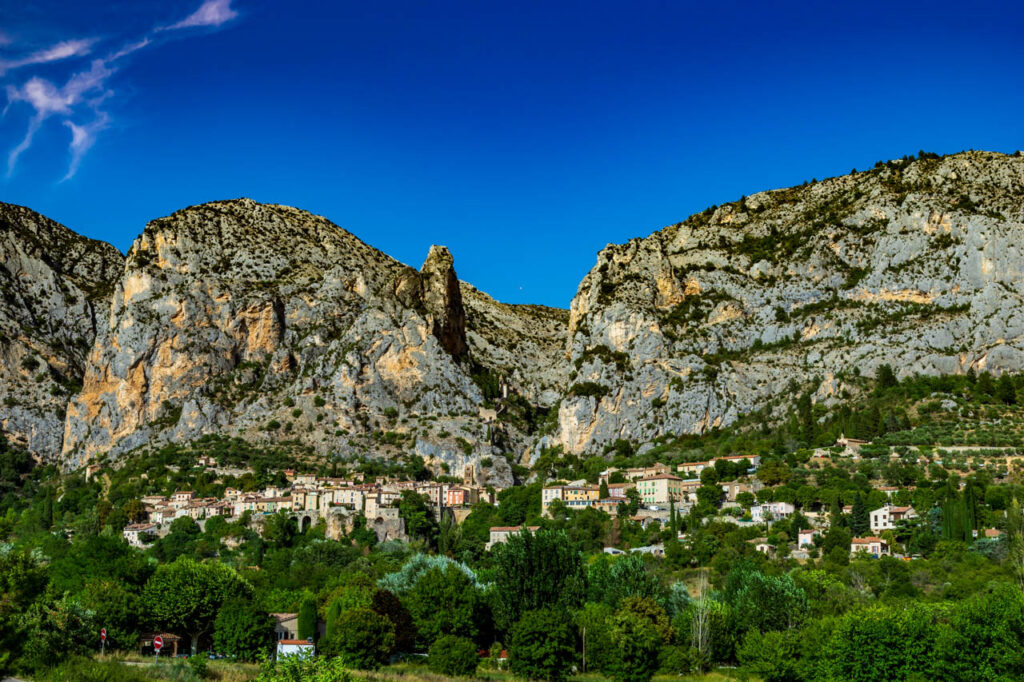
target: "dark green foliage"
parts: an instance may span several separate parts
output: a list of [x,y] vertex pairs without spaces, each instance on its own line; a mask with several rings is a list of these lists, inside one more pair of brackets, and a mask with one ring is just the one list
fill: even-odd
[[371,602],[371,608],[378,614],[386,617],[392,623],[395,633],[394,651],[399,652],[407,652],[412,650],[415,643],[416,630],[412,615],[399,598],[387,590],[379,589],[374,592]]
[[736,626],[739,631],[757,630],[763,632],[778,630],[789,630],[799,627],[808,615],[808,604],[806,595],[790,575],[768,576],[748,566],[734,568],[727,577],[727,594]]
[[765,682],[795,682],[803,679],[800,668],[798,655],[800,642],[798,633],[790,631],[783,632],[771,631],[763,633],[757,630],[750,630],[745,636],[737,651],[737,659],[744,669],[760,677]]
[[592,381],[577,383],[572,385],[569,390],[569,394],[578,397],[594,397],[599,400],[610,393],[610,389],[606,386]]
[[210,634],[222,604],[235,599],[252,600],[252,587],[238,576],[233,569],[218,563],[199,563],[183,557],[174,563],[159,566],[148,582],[143,593],[142,604],[150,622],[155,626],[191,636],[193,653],[197,649],[200,637]]
[[429,650],[428,655],[428,668],[435,673],[455,677],[461,677],[472,676],[476,671],[479,661],[479,657],[474,642],[465,638],[450,635],[446,635],[436,640]]
[[860,537],[868,534],[870,530],[870,515],[863,495],[857,495],[850,514],[850,529],[854,536]]
[[583,601],[585,582],[581,556],[563,532],[541,530],[534,534],[525,530],[494,549],[494,618],[499,629],[506,632],[525,612],[548,608],[565,612],[579,606]]
[[322,641],[322,648],[326,654],[338,656],[347,667],[363,670],[373,670],[385,663],[394,645],[394,627],[388,619],[367,608],[354,608],[343,612],[339,615],[332,630]]
[[595,358],[606,364],[613,365],[620,371],[628,371],[631,367],[629,354],[621,351],[613,351],[608,347],[604,345],[598,345],[587,349],[575,360],[574,365],[577,371],[587,362]]
[[475,586],[464,572],[454,566],[446,569],[432,568],[424,573],[404,598],[403,602],[411,615],[421,645],[426,648],[443,635],[455,635],[468,638],[476,638],[486,618],[483,601]]
[[659,600],[663,598],[665,594],[656,576],[647,570],[640,555],[632,554],[618,558],[611,558],[606,555],[599,556],[589,567],[587,573],[587,601],[606,604],[617,609],[622,600],[628,597],[647,597]]
[[614,649],[612,665],[606,672],[619,682],[646,682],[651,679],[658,666],[658,650],[672,640],[673,632],[664,610],[649,598],[630,597],[622,602],[621,607],[611,620],[611,639]]
[[267,612],[258,608],[249,600],[234,599],[224,603],[219,610],[214,626],[213,642],[216,651],[238,660],[254,661],[269,651],[274,636],[274,621]]
[[899,382],[891,366],[887,364],[880,364],[876,371],[876,386],[880,389],[887,389],[897,386]]
[[316,603],[315,599],[309,597],[304,599],[298,612],[297,625],[297,635],[299,639],[307,639],[313,637],[317,634],[317,620]]
[[509,644],[510,668],[517,676],[531,680],[547,680],[551,682],[560,682],[567,678],[576,656],[576,638],[564,612],[550,609],[526,611],[511,630]]
[[45,668],[55,662],[55,655],[68,656],[84,655],[94,650],[99,627],[92,612],[82,606],[79,601],[68,596],[56,600],[35,601],[21,617],[20,628],[24,634],[22,664],[29,669]]
[[429,500],[426,496],[410,490],[404,490],[399,503],[399,514],[406,524],[406,531],[410,536],[421,539],[429,544],[436,543],[439,527]]

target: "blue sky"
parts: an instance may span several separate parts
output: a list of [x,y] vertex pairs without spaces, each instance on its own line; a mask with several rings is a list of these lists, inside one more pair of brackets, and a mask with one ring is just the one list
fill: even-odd
[[603,245],[647,234],[706,207],[758,191],[844,173],[922,149],[946,154],[968,148],[1011,152],[1024,147],[1024,10],[1019,3],[575,2],[422,2],[317,2],[257,0],[118,1],[101,3],[0,0],[0,79],[5,100],[0,126],[0,200],[29,206],[82,233],[126,249],[148,220],[205,201],[245,196],[318,212],[403,262],[419,267],[432,242],[450,246],[460,277],[503,301],[566,306]]

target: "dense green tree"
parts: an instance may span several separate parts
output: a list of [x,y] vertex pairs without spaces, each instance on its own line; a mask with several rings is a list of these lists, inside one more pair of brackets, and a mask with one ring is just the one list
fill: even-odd
[[415,645],[416,630],[412,615],[399,598],[388,590],[379,589],[374,592],[371,601],[371,608],[377,613],[388,618],[394,627],[395,631],[395,651],[404,652],[411,651]]
[[494,619],[499,628],[506,631],[527,611],[549,608],[565,611],[578,607],[584,598],[585,582],[581,556],[562,532],[542,530],[534,534],[527,531],[514,535],[494,549]]
[[611,637],[611,622],[615,611],[608,605],[588,601],[584,606],[573,614],[573,619],[576,630],[583,634],[583,664],[586,671],[600,671],[610,673],[616,663],[615,650]]
[[511,630],[509,644],[510,668],[517,676],[531,680],[546,680],[550,682],[561,682],[567,678],[576,656],[576,638],[564,611],[541,609],[524,612]]
[[388,619],[367,608],[354,608],[340,614],[333,629],[323,640],[322,647],[326,653],[339,657],[346,666],[362,670],[376,669],[386,662],[394,645],[394,627]]
[[271,648],[275,626],[274,619],[265,611],[260,609],[250,600],[232,599],[223,603],[219,610],[214,625],[213,643],[217,652],[241,661],[256,661]]
[[[806,595],[802,589],[798,587],[790,575],[770,576],[748,568],[740,568],[736,577],[736,584],[731,587],[730,605],[739,630],[744,631],[755,629],[761,632],[792,629],[800,626],[806,617],[809,609]],[[729,578],[735,577],[730,573]]]
[[472,581],[460,569],[450,566],[446,569],[432,568],[421,577],[411,591],[406,594],[403,601],[412,617],[419,640],[426,648],[442,635],[455,635],[474,639],[479,634],[481,622],[486,618],[482,598]]
[[626,609],[616,614],[612,619],[611,638],[615,651],[614,661],[608,673],[616,680],[622,682],[648,682],[658,668],[658,652],[663,642],[663,638],[649,618],[632,610]]
[[665,595],[657,577],[647,570],[642,557],[636,554],[613,558],[604,555],[600,556],[587,568],[587,601],[604,603],[614,608],[618,607],[622,599],[633,596],[660,599]]
[[899,382],[891,365],[887,364],[881,364],[876,368],[875,381],[877,387],[881,389],[891,388],[897,386]]
[[431,646],[428,653],[428,668],[435,673],[452,677],[469,677],[475,673],[479,663],[479,658],[476,646],[472,640],[451,635],[439,637]]
[[78,597],[81,605],[94,613],[96,623],[107,630],[106,648],[110,650],[119,649],[131,649],[137,644],[139,627],[139,595],[130,585],[114,579],[94,578],[86,582]]
[[399,515],[404,520],[407,533],[412,537],[422,540],[430,545],[435,547],[440,530],[439,525],[429,498],[425,495],[409,490],[403,490],[399,505]]
[[994,585],[991,592],[977,595],[957,605],[955,612],[948,624],[940,629],[935,653],[937,679],[1007,682],[1024,679],[1024,595],[1013,586],[1003,583]]
[[31,670],[47,667],[57,660],[56,656],[65,657],[88,654],[95,650],[99,629],[93,612],[83,607],[78,600],[66,595],[55,601],[42,600],[34,602],[21,617],[19,627],[24,634],[24,646],[21,664]]
[[122,536],[99,535],[80,538],[76,538],[65,555],[52,563],[49,570],[50,582],[59,591],[78,592],[88,580],[96,578],[107,578],[129,586],[142,586],[153,572],[153,567],[143,554],[129,546]]
[[222,603],[234,599],[252,599],[253,588],[232,569],[221,563],[202,563],[186,558],[180,558],[174,563],[159,566],[146,585],[142,597],[142,605],[150,621],[155,629],[181,632],[190,635],[193,654],[197,649],[200,637],[210,634]]
[[873,682],[879,680],[887,680],[896,682],[923,679],[934,679],[935,650],[938,631],[934,624],[935,610],[920,605],[903,611],[877,606],[847,613],[839,619],[821,652],[816,678],[828,682]]
[[291,547],[298,533],[297,520],[285,511],[280,511],[264,517],[262,535],[265,542],[271,546],[284,547]]
[[1003,371],[996,383],[995,390],[995,396],[998,400],[1007,405],[1013,405],[1017,403],[1017,393],[1013,378],[1007,373]]

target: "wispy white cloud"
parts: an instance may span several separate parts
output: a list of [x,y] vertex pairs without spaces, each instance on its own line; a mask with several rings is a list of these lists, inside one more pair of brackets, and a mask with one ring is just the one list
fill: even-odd
[[177,23],[162,28],[158,30],[174,30],[192,27],[198,27],[219,26],[238,16],[238,12],[230,7],[231,0],[205,0],[201,6],[192,14]]
[[69,120],[64,122],[70,129],[72,133],[72,140],[69,146],[71,154],[71,159],[68,170],[62,181],[70,179],[77,171],[84,154],[91,148],[95,141],[97,134],[107,126],[110,120],[108,114],[97,110],[96,118],[90,122],[81,126]]
[[[11,106],[20,102],[28,104],[33,110],[24,137],[8,154],[7,177],[11,176],[21,155],[31,147],[34,138],[45,121],[52,116],[60,117],[71,134],[69,149],[71,159],[64,181],[74,176],[85,154],[94,144],[99,133],[110,125],[110,116],[98,107],[112,92],[107,86],[107,81],[117,70],[116,62],[133,53],[159,42],[166,42],[169,32],[194,27],[218,27],[237,17],[239,12],[231,8],[231,0],[205,0],[195,12],[173,25],[156,28],[142,38],[125,44],[118,50],[91,62],[88,69],[76,72],[60,87],[49,80],[34,75],[18,87],[6,85],[7,103],[1,115],[6,115]],[[95,39],[78,39],[63,41],[13,60],[0,60],[0,76],[13,69],[84,56],[91,52]],[[8,45],[11,41],[4,32],[0,32],[0,46]],[[162,41],[157,36],[167,36]]]
[[[75,125],[69,119],[64,122],[72,128],[72,151],[74,167],[70,172],[72,176],[82,155],[92,144],[93,139],[83,146],[81,141],[77,145],[82,151],[76,151],[75,136],[76,126],[91,138],[106,125],[109,119],[106,114],[94,108],[107,96],[105,81],[113,72],[104,59],[95,59],[89,70],[76,73],[60,88],[48,80],[37,77],[30,78],[21,88],[7,87],[8,108],[16,102],[25,102],[35,110],[23,140],[9,153],[7,173],[8,177],[12,174],[20,155],[30,147],[33,139],[44,121],[51,116],[57,114],[70,116],[78,105],[84,102],[90,105],[96,117],[92,123],[82,126]],[[101,119],[103,124],[97,126],[92,125]]]
[[43,64],[88,54],[96,39],[76,39],[61,41],[51,46],[37,51],[20,58],[11,60],[0,60],[0,76],[7,71],[25,66]]

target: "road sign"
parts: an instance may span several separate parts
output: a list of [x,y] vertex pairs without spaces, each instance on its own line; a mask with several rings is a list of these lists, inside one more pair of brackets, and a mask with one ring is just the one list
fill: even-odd
[[107,637],[107,632],[105,628],[102,628],[100,632],[101,641],[105,641]]
[[163,645],[163,640],[161,636],[157,635],[153,640],[153,645],[154,649],[158,652],[162,649]]

